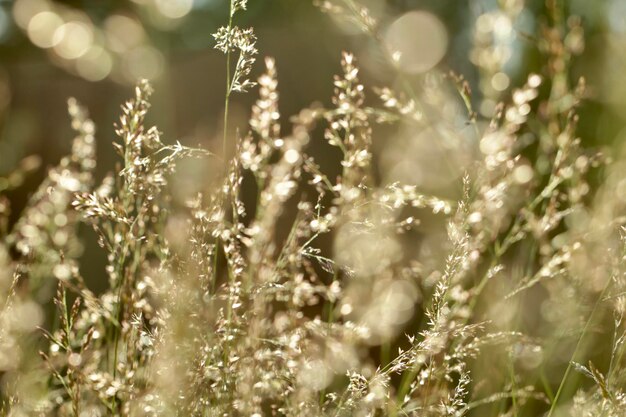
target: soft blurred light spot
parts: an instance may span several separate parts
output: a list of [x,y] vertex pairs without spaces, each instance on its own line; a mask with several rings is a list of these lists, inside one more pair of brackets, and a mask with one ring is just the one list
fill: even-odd
[[32,17],[41,12],[45,11],[49,11],[49,6],[46,1],[40,0],[18,0],[14,3],[13,10],[13,16],[15,21],[17,25],[23,29],[27,29],[27,28]]
[[500,132],[494,132],[484,136],[481,140],[479,147],[482,153],[486,155],[491,155],[495,154],[501,150],[505,145],[505,135]]
[[164,16],[171,19],[178,19],[183,17],[188,14],[191,10],[193,6],[193,0],[156,0],[155,4],[159,12]]
[[483,218],[481,213],[479,212],[472,212],[468,217],[468,222],[471,224],[476,224],[481,222]]
[[361,319],[370,330],[374,337],[369,341],[375,344],[380,343],[381,340],[387,340],[394,336],[398,331],[398,329],[412,317],[415,303],[418,297],[418,293],[414,285],[406,281],[400,281],[390,282],[384,280],[378,281],[374,284],[373,292],[374,298],[363,315]]
[[91,81],[99,81],[107,77],[110,73],[112,69],[113,63],[112,59],[109,53],[99,46],[92,46],[88,52],[78,59],[76,63],[76,69],[79,75],[85,79]]
[[85,54],[89,50],[93,43],[93,33],[92,28],[83,22],[71,21],[59,27],[54,34],[55,45],[54,49],[57,54],[63,58],[68,59],[75,59],[80,57]]
[[371,276],[381,272],[382,270],[402,256],[402,249],[398,242],[382,228],[373,229],[370,233],[364,233],[348,226],[345,226],[339,229],[335,243],[336,259],[339,264],[347,266],[354,270],[357,275],[364,276]]
[[68,220],[66,215],[62,213],[57,213],[59,214],[55,215],[53,220],[56,226],[60,227],[64,227],[66,225]]
[[16,329],[26,332],[32,331],[42,324],[43,320],[43,313],[41,307],[33,301],[29,300],[17,305],[14,308],[14,318],[20,318],[15,321],[14,325]]
[[82,358],[80,354],[75,353],[71,353],[68,357],[68,364],[73,367],[78,367],[82,362]]
[[501,14],[494,18],[493,27],[494,33],[498,39],[507,39],[511,35],[512,31],[512,23],[510,18],[504,14]]
[[501,328],[505,328],[510,325],[511,321],[519,314],[517,305],[505,299],[496,300],[488,307],[489,309],[488,313],[491,321],[497,326]]
[[531,110],[531,108],[530,104],[526,103],[523,104],[519,106],[519,113],[523,116],[525,116],[529,114]]
[[483,116],[490,117],[494,114],[495,108],[497,103],[493,100],[489,99],[484,99],[480,105],[480,112]]
[[542,77],[537,74],[530,74],[528,78],[528,83],[529,87],[534,88],[536,88],[540,86],[542,82]]
[[340,309],[340,313],[345,316],[346,315],[348,315],[352,313],[353,309],[352,305],[348,303],[343,303]]
[[394,63],[399,69],[408,73],[421,73],[429,70],[439,63],[446,53],[448,38],[446,29],[439,19],[430,13],[419,11],[414,11],[405,14],[392,23],[384,35],[384,42],[388,52]]
[[70,266],[64,263],[56,265],[53,269],[53,273],[56,278],[60,280],[66,280],[70,278],[72,274],[72,271]]
[[477,31],[485,34],[489,33],[492,29],[493,25],[493,15],[488,13],[484,13],[486,14],[481,14],[476,20],[475,26]]
[[491,80],[491,84],[493,88],[497,91],[502,91],[506,90],[509,86],[510,84],[510,80],[507,74],[506,74],[502,72],[497,72],[499,73],[494,74]]
[[528,165],[524,164],[519,166],[514,169],[513,173],[513,177],[515,181],[519,184],[525,184],[531,181],[533,177],[534,173],[533,169]]
[[28,36],[32,43],[41,48],[49,48],[55,46],[58,42],[56,38],[55,33],[64,23],[60,16],[53,12],[45,11],[38,13],[32,17],[28,24],[27,30]]
[[318,359],[306,363],[301,366],[298,376],[299,382],[309,388],[318,391],[324,389],[332,382],[333,374],[324,361]]
[[108,47],[113,51],[120,53],[122,53],[139,45],[143,42],[145,34],[142,25],[134,19],[130,17],[122,15],[112,15],[106,19],[103,26]]
[[159,77],[163,71],[164,59],[161,53],[153,47],[147,46],[141,46],[130,51],[124,55],[124,70],[127,81],[134,83],[138,79],[142,78],[151,79],[155,79]]
[[[385,152],[382,163],[385,174],[385,182],[389,183],[398,182],[413,184],[428,190],[438,190],[438,192],[451,186],[452,182],[460,176],[467,165],[471,162],[473,145],[471,141],[457,131],[446,126],[442,123],[437,123],[433,128],[429,128],[419,131],[408,126],[397,138],[397,146],[390,146]],[[444,108],[446,104],[440,103],[439,107]]]
[[294,149],[290,149],[285,152],[285,153],[284,157],[286,162],[290,164],[294,164],[298,162],[300,158],[300,155],[298,151]]

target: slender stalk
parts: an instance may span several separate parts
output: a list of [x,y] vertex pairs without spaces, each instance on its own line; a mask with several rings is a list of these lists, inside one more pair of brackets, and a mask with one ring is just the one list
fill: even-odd
[[[222,153],[224,160],[225,167],[228,167],[226,155],[228,124],[229,103],[231,91],[231,53],[230,48],[226,53],[226,86],[224,104],[223,136]],[[233,18],[233,5],[231,0],[229,8],[229,14],[228,31],[230,32],[232,28]]]
[[609,278],[602,292],[599,296],[584,327],[573,352],[554,399],[552,403],[547,417],[552,417],[556,409],[559,400],[571,371],[572,365],[572,361],[576,358],[581,347],[583,339],[590,327],[593,319],[601,303],[609,289],[613,280]]
[[224,106],[223,132],[222,154],[224,159],[225,166],[227,166],[226,150],[227,144],[228,118],[229,109],[230,87],[230,50],[227,54],[227,66],[226,64],[227,72],[226,91],[225,95]]
[[[229,48],[226,53],[226,84],[224,100],[223,134],[222,147],[222,156],[224,164],[224,174],[226,175],[228,171],[228,164],[226,152],[228,131],[228,125],[229,105],[231,90],[231,52]],[[213,278],[211,284],[211,293],[215,293],[218,275],[217,273],[218,265],[218,259],[220,248],[220,240],[216,238],[215,249],[213,255]],[[230,0],[229,5],[229,12],[228,31],[230,32],[232,28],[233,18],[233,1]]]

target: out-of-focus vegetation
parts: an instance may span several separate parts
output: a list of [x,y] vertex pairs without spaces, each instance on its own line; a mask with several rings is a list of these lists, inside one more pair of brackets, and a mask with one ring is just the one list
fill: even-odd
[[626,416],[626,306],[626,165],[624,144],[626,108],[626,3],[622,0],[477,0],[473,1],[351,0],[178,0],[84,1],[19,0],[0,2],[0,410],[8,416],[214,416],[231,415],[268,416]]

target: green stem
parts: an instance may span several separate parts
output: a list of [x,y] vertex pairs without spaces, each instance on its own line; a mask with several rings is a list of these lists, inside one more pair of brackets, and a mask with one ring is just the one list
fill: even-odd
[[[230,80],[227,80],[227,91],[225,96],[224,109],[223,131],[223,135],[222,152],[224,160],[225,166],[227,166],[226,150],[227,144],[228,117],[229,109],[230,85]],[[230,51],[227,55],[227,69],[229,75],[230,73]],[[228,75],[227,78],[231,78]]]
[[[222,152],[225,166],[227,167],[226,151],[227,141],[228,115],[229,111],[229,102],[232,85],[231,87],[231,52],[228,48],[226,55],[226,86],[224,106],[223,136]],[[233,14],[232,1],[230,2],[229,15],[228,30],[230,34],[232,28],[233,18]]]
[[601,303],[609,289],[612,281],[610,276],[602,292],[598,298],[584,327],[573,352],[554,399],[552,403],[547,417],[552,417],[556,409],[558,402],[563,391],[567,380],[571,371],[572,362],[578,355],[578,353],[582,345],[583,339],[591,325],[592,320]]

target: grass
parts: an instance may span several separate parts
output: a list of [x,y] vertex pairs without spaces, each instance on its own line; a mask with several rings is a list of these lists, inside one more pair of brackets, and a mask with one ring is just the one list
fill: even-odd
[[[0,358],[3,415],[100,416],[385,416],[622,416],[626,411],[624,352],[626,297],[624,205],[615,194],[623,174],[609,156],[583,146],[577,135],[578,109],[585,96],[585,81],[571,79],[570,63],[580,46],[567,41],[569,32],[582,30],[575,18],[564,29],[561,5],[547,2],[553,18],[537,30],[537,49],[545,65],[541,74],[530,74],[521,86],[500,91],[484,86],[505,67],[501,56],[494,54],[493,39],[477,33],[472,56],[484,56],[475,63],[484,81],[475,93],[463,77],[433,69],[427,78],[406,73],[401,56],[386,49],[385,23],[357,1],[322,1],[317,5],[343,25],[352,25],[391,58],[387,71],[398,73],[396,86],[364,86],[357,55],[344,52],[329,109],[316,104],[291,117],[288,134],[279,111],[278,63],[268,57],[257,83],[251,80],[257,54],[255,32],[233,25],[247,5],[245,0],[231,0],[228,24],[215,34],[216,48],[225,54],[227,74],[224,107],[222,159],[225,167],[212,191],[175,202],[172,182],[180,164],[193,157],[214,164],[215,154],[163,140],[157,128],[145,125],[152,91],[149,81],[139,81],[132,98],[123,105],[114,144],[121,164],[100,182],[94,178],[96,130],[85,109],[73,98],[68,106],[75,137],[71,153],[52,169],[16,222],[9,221],[10,200],[2,194],[17,187],[37,165],[31,157],[0,183]],[[89,225],[107,259],[108,289],[98,294],[89,289],[89,265],[83,264],[79,227]],[[258,85],[258,95],[245,134],[231,137],[228,129],[230,100]],[[311,154],[311,143],[318,141],[340,159],[336,178],[323,171]],[[523,9],[515,2],[504,2],[483,21],[513,23]],[[427,180],[405,181],[423,166],[434,166],[434,187]],[[50,299],[45,294],[54,292],[54,319],[44,321]],[[382,150],[377,147],[380,131],[392,131]],[[254,198],[244,197],[247,182],[256,186]],[[604,181],[595,183],[588,178],[605,173]]]

